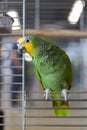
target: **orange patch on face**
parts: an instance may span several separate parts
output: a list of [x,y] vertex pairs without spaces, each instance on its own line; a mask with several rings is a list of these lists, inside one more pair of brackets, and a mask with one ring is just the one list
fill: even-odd
[[24,45],[25,48],[27,52],[29,52],[32,56],[34,52],[34,49],[32,43],[33,42],[29,42],[29,43]]

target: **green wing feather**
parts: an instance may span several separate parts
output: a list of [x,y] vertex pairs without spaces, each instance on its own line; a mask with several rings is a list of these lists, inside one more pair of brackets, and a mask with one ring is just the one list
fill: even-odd
[[37,69],[35,69],[36,71],[36,75],[39,81],[41,81],[41,77]]
[[[37,70],[36,71],[37,76],[40,81],[42,82],[44,89],[49,89],[53,92],[61,92],[63,88],[64,89],[70,89],[70,85],[72,81],[72,66],[69,58],[65,52],[57,46],[45,40],[36,37],[32,42],[35,49],[35,53],[34,56],[33,61]],[[63,101],[55,101],[53,102],[53,106],[55,109],[54,111],[55,115],[60,116],[60,115],[64,116],[65,115],[69,115],[69,110],[57,110],[57,108],[66,108],[68,107],[68,103]],[[52,96],[54,99],[63,98],[60,94],[52,94]],[[55,107],[56,105],[56,109]]]

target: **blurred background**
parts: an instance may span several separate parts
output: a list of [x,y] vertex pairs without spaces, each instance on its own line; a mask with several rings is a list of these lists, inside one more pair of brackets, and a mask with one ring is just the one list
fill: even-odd
[[[71,93],[69,97],[70,101],[70,109],[71,113],[69,117],[55,117],[53,114],[52,105],[52,101],[47,101],[43,100],[43,91],[40,87],[39,83],[36,77],[35,72],[34,66],[31,58],[26,54],[20,54],[17,49],[16,42],[18,38],[25,35],[25,29],[47,29],[51,30],[53,29],[58,30],[62,29],[77,30],[87,30],[87,0],[12,0],[0,0],[0,130],[9,130],[13,129],[20,130],[43,130],[45,129],[50,130],[54,129],[55,130],[59,129],[60,130],[66,129],[71,130],[69,129],[82,130],[87,130],[87,38],[71,38],[67,39],[63,38],[58,38],[50,39],[56,42],[56,44],[66,51],[70,58],[72,63],[74,76],[73,79],[73,84],[71,89]],[[16,34],[18,30],[21,30],[21,34],[19,35]]]

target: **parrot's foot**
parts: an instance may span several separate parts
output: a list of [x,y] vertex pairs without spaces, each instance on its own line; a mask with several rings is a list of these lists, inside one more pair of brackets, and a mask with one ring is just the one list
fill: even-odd
[[42,96],[47,100],[51,92],[50,89],[46,89],[44,92],[46,93]]
[[62,93],[64,97],[65,101],[67,101],[69,92],[69,90],[65,89],[64,90],[63,88]]

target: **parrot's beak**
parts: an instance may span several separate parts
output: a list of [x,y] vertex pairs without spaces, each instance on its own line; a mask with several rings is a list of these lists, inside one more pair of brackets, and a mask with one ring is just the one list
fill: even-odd
[[25,48],[22,43],[24,43],[22,41],[24,40],[22,39],[23,40],[19,39],[17,41],[18,52],[21,53],[25,52]]

